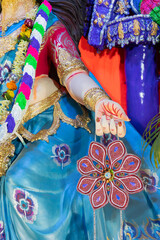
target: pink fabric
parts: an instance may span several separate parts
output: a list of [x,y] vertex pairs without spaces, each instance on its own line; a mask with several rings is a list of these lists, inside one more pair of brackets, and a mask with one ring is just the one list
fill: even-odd
[[150,13],[155,7],[160,6],[160,0],[143,0],[141,4],[140,9],[142,14],[150,14]]
[[27,52],[26,56],[28,56],[30,53],[36,60],[37,62],[38,60],[38,54],[37,50],[30,45]]
[[21,85],[18,93],[22,92],[25,96],[25,97],[28,101],[30,96],[31,90],[27,84],[23,83]]
[[52,10],[52,6],[50,4],[47,0],[44,0],[43,4],[47,6],[50,12]]

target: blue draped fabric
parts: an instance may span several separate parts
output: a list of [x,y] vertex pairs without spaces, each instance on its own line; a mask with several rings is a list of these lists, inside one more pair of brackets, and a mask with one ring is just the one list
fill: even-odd
[[[77,170],[76,161],[82,157],[88,154],[89,143],[94,140],[94,121],[91,115],[92,120],[89,125],[92,132],[91,134],[86,130],[82,128],[76,128],[66,123],[61,121],[57,133],[49,137],[49,143],[41,140],[32,143],[28,142],[25,148],[17,138],[14,142],[16,148],[15,155],[12,159],[12,163],[6,175],[0,179],[0,240],[94,240],[94,214],[88,196],[82,195],[75,190],[80,176]],[[145,191],[134,195],[130,195],[130,200],[128,208],[122,213],[108,204],[103,208],[95,211],[96,235],[96,240],[116,240],[120,239],[120,234],[122,240],[137,239],[160,239],[160,207],[158,178],[159,170],[157,172],[150,163],[149,157],[150,147],[148,147],[143,157],[141,147],[141,137],[136,131],[130,123],[126,123],[127,133],[123,141],[126,145],[128,153],[133,153],[138,155],[142,160],[142,166],[140,171],[140,175],[144,184]],[[54,108],[53,106],[25,123],[25,128],[34,134],[43,129],[47,129],[52,125]],[[75,119],[77,114],[82,113],[79,105],[66,94],[59,101],[62,110],[65,115],[71,118]]]

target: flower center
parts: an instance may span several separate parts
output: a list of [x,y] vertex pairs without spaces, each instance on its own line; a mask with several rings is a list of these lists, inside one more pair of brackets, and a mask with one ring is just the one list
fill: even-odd
[[60,160],[61,158],[63,160],[65,157],[65,153],[62,149],[59,153]]
[[24,199],[20,201],[22,202],[20,204],[22,209],[24,210],[28,210],[28,206],[29,208],[28,203],[28,201],[27,203]]
[[108,183],[109,182],[113,180],[114,176],[114,171],[111,169],[106,168],[106,170],[105,168],[102,174],[102,180]]
[[111,173],[110,172],[106,172],[105,174],[105,178],[108,179],[110,179],[111,175]]

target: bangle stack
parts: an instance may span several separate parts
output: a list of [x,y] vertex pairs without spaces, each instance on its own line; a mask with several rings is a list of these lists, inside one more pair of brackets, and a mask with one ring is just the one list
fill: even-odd
[[100,88],[92,88],[86,92],[84,96],[83,102],[86,107],[87,108],[92,111],[95,111],[95,108],[96,104],[98,101],[104,99],[102,98],[106,98],[110,99],[106,93],[105,92],[105,91]]

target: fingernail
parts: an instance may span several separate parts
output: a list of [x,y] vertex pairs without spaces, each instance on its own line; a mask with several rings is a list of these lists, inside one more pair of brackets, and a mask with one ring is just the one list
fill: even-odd
[[97,117],[96,122],[100,122],[100,118]]

